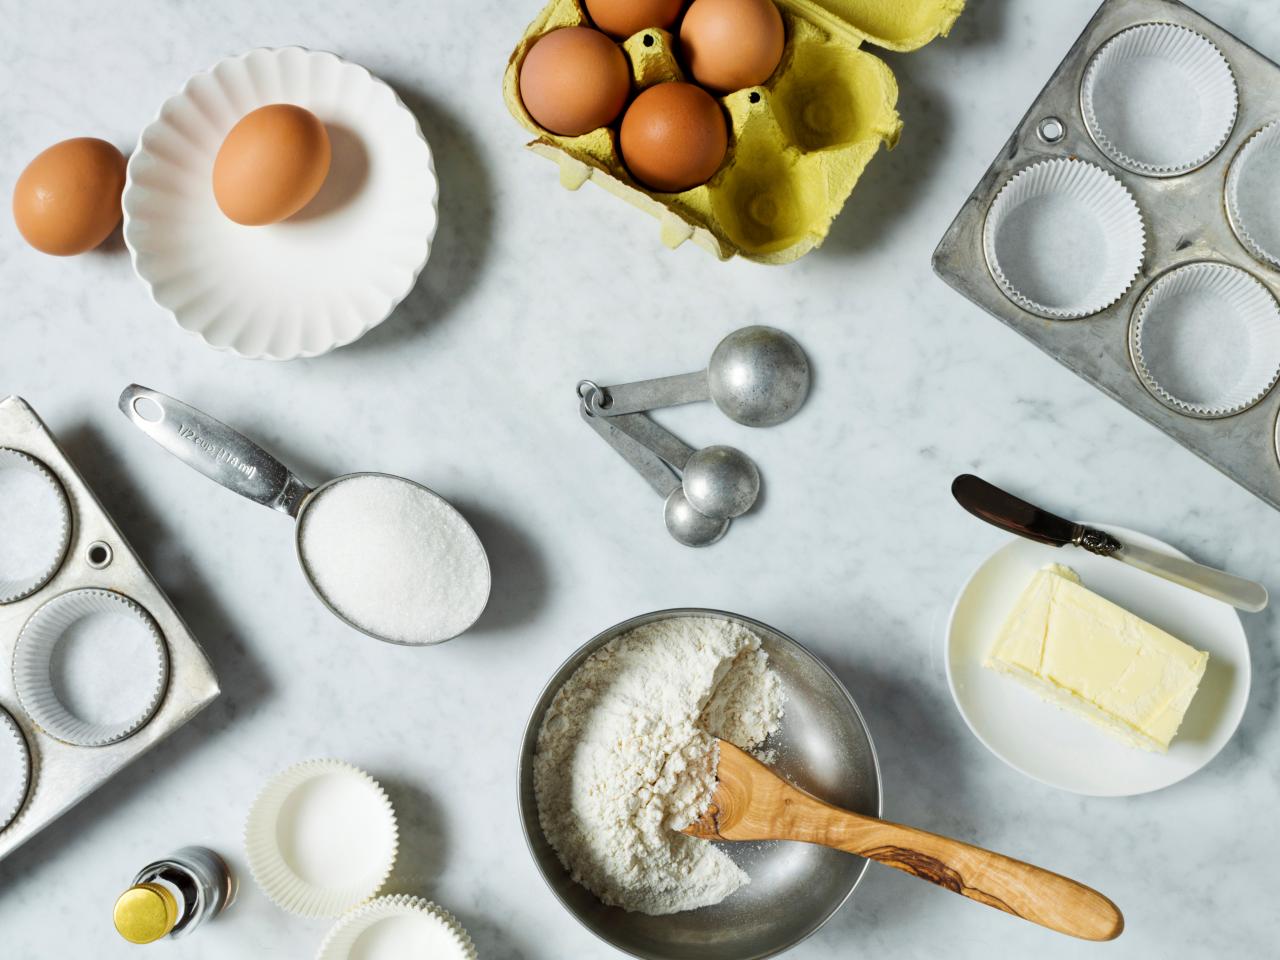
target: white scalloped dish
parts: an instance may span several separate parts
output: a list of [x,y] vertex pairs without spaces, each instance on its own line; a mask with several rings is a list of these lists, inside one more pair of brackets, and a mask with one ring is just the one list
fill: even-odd
[[[331,54],[294,48],[256,50],[225,60],[189,80],[145,129],[130,161],[123,199],[125,237],[136,270],[157,304],[210,346],[251,358],[286,359],[315,356],[354,341],[387,317],[412,288],[427,259],[437,223],[437,184],[431,151],[415,118],[391,88],[363,68]],[[319,194],[293,218],[266,226],[245,226],[232,222],[220,212],[212,192],[212,165],[225,136],[246,113],[272,103],[293,103],[312,111],[327,127],[332,148],[330,172]]]

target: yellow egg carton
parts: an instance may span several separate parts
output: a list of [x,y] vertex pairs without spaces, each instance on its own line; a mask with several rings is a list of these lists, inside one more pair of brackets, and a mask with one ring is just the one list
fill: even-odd
[[[511,114],[537,137],[528,148],[559,163],[561,184],[575,190],[589,179],[659,219],[664,243],[673,248],[689,239],[724,260],[736,255],[760,262],[780,264],[794,261],[820,245],[867,163],[882,145],[895,146],[903,124],[896,110],[897,84],[887,64],[861,47],[864,41],[892,51],[914,51],[936,37],[946,35],[963,8],[965,0],[776,0],[786,28],[786,46],[780,66],[766,83],[719,97],[729,116],[730,144],[725,164],[707,184],[676,194],[655,193],[632,179],[621,159],[616,128],[604,127],[578,137],[559,136],[540,128],[525,109],[519,93],[519,70],[529,50],[542,35],[561,27],[591,24],[578,0],[550,0],[513,51],[504,79],[504,97]],[[659,82],[685,79],[676,55],[677,40],[663,29],[644,29],[621,44],[631,66],[636,92]]]

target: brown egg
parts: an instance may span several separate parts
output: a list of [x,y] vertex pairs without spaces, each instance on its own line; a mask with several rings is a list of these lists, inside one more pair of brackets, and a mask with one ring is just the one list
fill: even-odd
[[218,206],[228,218],[240,224],[254,226],[270,224],[286,219],[301,210],[319,191],[329,171],[331,150],[328,134],[322,122],[308,110],[291,104],[273,104],[252,111],[235,124],[224,140],[215,159],[212,178],[213,191]]
[[716,173],[725,157],[728,141],[727,124],[720,106],[710,94],[695,85],[679,82],[668,82],[649,87],[635,99],[624,116],[621,128],[620,144],[624,162],[636,180],[659,192],[679,192],[703,184]]
[[569,27],[555,30],[541,37],[527,53],[520,70],[520,94],[526,109],[538,124],[551,132],[567,136],[578,136],[609,124],[621,113],[630,90],[631,77],[626,57],[615,43],[599,31],[584,27]]
[[770,77],[781,61],[785,44],[785,31],[780,13],[772,0],[695,0],[686,14],[680,29],[681,48],[690,71],[697,82],[719,92],[725,93],[762,83]]
[[647,28],[669,29],[676,23],[685,0],[586,0],[586,9],[594,24],[601,30],[615,37],[626,38]]
[[15,184],[12,200],[13,216],[18,230],[31,246],[47,254],[66,256],[86,252],[102,243],[121,220],[121,195],[125,181],[126,160],[117,148],[101,139],[82,137],[62,141],[41,152],[24,170]]

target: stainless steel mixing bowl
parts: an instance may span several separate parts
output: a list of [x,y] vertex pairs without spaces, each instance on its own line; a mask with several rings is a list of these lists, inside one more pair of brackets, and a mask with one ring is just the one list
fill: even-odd
[[657,918],[605,905],[571,878],[541,830],[534,791],[532,763],[543,716],[563,683],[600,647],[637,626],[668,618],[705,617],[738,622],[758,633],[788,696],[782,728],[768,745],[777,747],[776,769],[803,788],[839,806],[873,815],[881,814],[881,781],[875,750],[858,707],[836,676],[817,658],[797,642],[763,623],[722,611],[685,608],[644,614],[609,628],[581,647],[561,666],[543,690],[531,714],[522,743],[518,773],[520,817],[530,852],[548,885],[567,910],[603,941],[642,960],[762,960],[791,948],[819,929],[848,899],[866,870],[866,860],[834,850],[801,843],[723,844],[723,848],[750,874],[752,882],[717,906]]

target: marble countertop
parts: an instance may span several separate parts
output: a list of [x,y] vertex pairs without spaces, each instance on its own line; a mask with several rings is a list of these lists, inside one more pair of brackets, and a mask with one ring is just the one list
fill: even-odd
[[[948,697],[942,662],[943,625],[957,588],[1002,536],[959,511],[948,495],[952,475],[973,469],[1064,510],[1149,531],[1206,562],[1265,579],[1273,573],[1280,516],[948,289],[929,270],[934,243],[1095,6],[1094,1],[973,0],[949,38],[912,55],[892,55],[906,127],[899,149],[875,158],[822,249],[787,269],[716,261],[698,248],[662,249],[656,223],[595,188],[562,191],[553,166],[529,153],[500,96],[501,70],[540,0],[278,4],[0,0],[0,177],[5,195],[31,155],[67,135],[100,135],[128,149],[165,96],[220,58],[254,46],[298,44],[337,51],[393,83],[417,114],[435,152],[443,192],[436,249],[416,289],[391,319],[357,344],[316,360],[273,365],[216,353],[176,327],[149,300],[120,243],[72,261],[47,258],[24,248],[6,215],[0,230],[0,392],[23,395],[53,429],[207,648],[225,689],[216,705],[0,865],[0,954],[18,960],[58,956],[137,957],[110,929],[111,901],[139,865],[184,843],[206,842],[244,868],[240,836],[246,808],[267,776],[298,759],[332,755],[364,766],[388,786],[403,818],[403,856],[391,889],[431,896],[463,919],[486,960],[618,957],[561,910],[526,853],[515,810],[516,747],[539,686],[569,652],[603,628],[637,613],[682,604],[730,609],[771,623],[823,655],[862,706],[882,759],[886,815],[1033,860],[1101,887],[1126,910],[1127,933],[1106,949],[1069,941],[874,865],[853,900],[792,958],[1052,956],[1260,956],[1275,949],[1274,873],[1280,834],[1267,828],[1280,798],[1279,660],[1274,612],[1245,618],[1256,672],[1244,724],[1226,749],[1198,775],[1161,793],[1121,800],[1079,798],[1031,781],[998,761],[968,731]],[[362,468],[417,477],[459,505],[489,547],[496,584],[488,612],[465,638],[426,651],[382,646],[345,628],[315,603],[294,562],[290,521],[216,488],[144,439],[114,408],[119,390],[133,380],[175,394],[248,431],[315,480]],[[815,389],[802,415],[779,429],[752,432],[701,406],[661,416],[690,442],[739,444],[761,464],[767,497],[718,547],[693,552],[666,537],[655,497],[576,418],[573,389],[578,378],[625,379],[694,369],[728,329],[763,320],[794,331],[815,362]],[[310,957],[329,925],[281,915],[249,881],[224,920],[157,952],[185,958]],[[1278,60],[1280,25],[1263,3],[1201,0],[1199,9]]]

